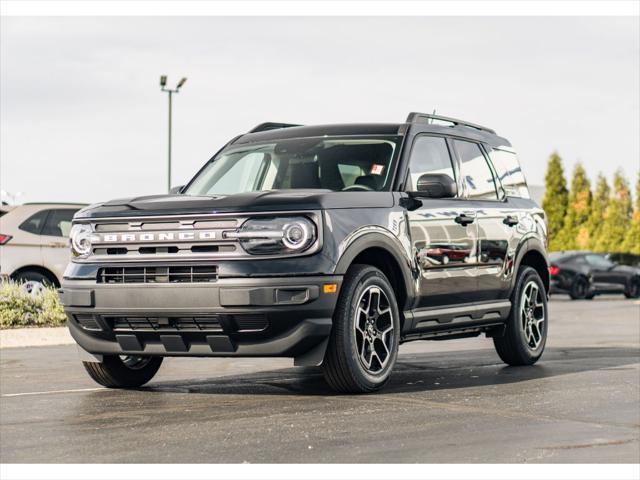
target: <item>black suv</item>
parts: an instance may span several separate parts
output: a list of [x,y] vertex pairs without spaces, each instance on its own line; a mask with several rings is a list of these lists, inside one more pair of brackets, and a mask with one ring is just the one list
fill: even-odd
[[449,339],[485,335],[492,338],[500,358],[511,366],[536,363],[544,350],[548,323],[547,295],[549,288],[545,214],[530,198],[524,177],[510,143],[490,129],[461,120],[412,112],[405,123],[311,126],[265,123],[230,141],[188,183],[172,194],[116,200],[87,207],[76,214],[71,235],[72,260],[66,272],[61,292],[71,333],[80,347],[86,369],[94,380],[108,387],[136,387],[151,380],[165,356],[293,356],[296,365],[321,365],[328,383],[339,392],[368,392],[380,388],[389,378],[402,342],[423,339]]

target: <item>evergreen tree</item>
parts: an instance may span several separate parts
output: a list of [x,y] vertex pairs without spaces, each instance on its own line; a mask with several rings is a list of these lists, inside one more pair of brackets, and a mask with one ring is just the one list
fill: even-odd
[[636,255],[640,255],[640,173],[639,171],[637,178],[635,190],[635,207],[632,218],[630,227],[627,233],[623,247],[623,250],[627,253],[631,253]]
[[614,253],[623,252],[625,237],[630,226],[630,222],[632,211],[631,196],[628,183],[619,169],[615,174],[613,185],[613,194],[609,199],[602,228],[596,246],[598,251]]
[[588,248],[597,252],[597,245],[602,229],[606,209],[610,193],[610,189],[605,176],[600,173],[597,179],[594,193],[591,204],[590,214],[588,222],[589,242]]
[[564,219],[567,209],[568,193],[561,159],[557,152],[553,152],[549,158],[545,180],[545,194],[542,203],[542,207],[545,211],[547,216],[549,241],[549,251],[555,251],[564,249],[561,239],[561,234],[564,224]]
[[589,218],[591,202],[591,196],[590,183],[583,167],[580,163],[576,163],[573,172],[568,202],[567,211],[564,220],[564,224],[562,232],[560,236],[563,249],[567,250],[584,249],[588,248],[589,240],[589,233],[587,222]]

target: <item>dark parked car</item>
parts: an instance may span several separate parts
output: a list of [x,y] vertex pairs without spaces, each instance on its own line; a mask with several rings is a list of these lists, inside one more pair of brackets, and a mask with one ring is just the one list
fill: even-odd
[[589,252],[554,252],[550,256],[551,293],[568,293],[572,299],[592,299],[595,295],[609,293],[622,293],[628,298],[640,298],[640,269],[638,268],[619,264],[602,255]]
[[402,342],[425,339],[439,340],[482,335],[490,336],[501,359],[511,365],[532,365],[542,356],[547,335],[549,279],[544,212],[531,200],[518,160],[508,141],[487,128],[457,119],[414,113],[403,123],[302,126],[266,123],[232,140],[184,187],[175,194],[114,200],[85,208],[75,216],[71,236],[72,261],[65,274],[61,294],[72,335],[79,345],[89,376],[107,387],[136,387],[153,378],[165,356],[291,356],[297,365],[321,365],[328,383],[339,392],[368,392],[380,388],[389,378]]

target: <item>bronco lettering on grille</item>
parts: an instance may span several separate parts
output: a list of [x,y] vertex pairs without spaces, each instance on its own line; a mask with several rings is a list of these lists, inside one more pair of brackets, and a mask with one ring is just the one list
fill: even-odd
[[99,242],[110,243],[150,242],[177,241],[189,241],[216,240],[216,231],[202,231],[200,232],[158,232],[107,234],[101,235]]

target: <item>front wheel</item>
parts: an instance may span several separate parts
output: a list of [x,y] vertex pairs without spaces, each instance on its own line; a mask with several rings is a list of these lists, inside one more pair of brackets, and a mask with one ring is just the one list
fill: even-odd
[[335,390],[340,392],[365,393],[380,389],[388,381],[397,357],[400,325],[398,308],[394,292],[386,276],[377,268],[366,265],[354,265],[347,272],[333,318],[333,326],[322,367],[326,381]]
[[548,326],[548,312],[545,288],[536,270],[530,267],[525,267],[519,270],[515,288],[512,295],[512,308],[506,323],[506,328],[503,336],[493,338],[495,348],[501,359],[506,363],[513,366],[534,364],[542,355],[546,342]]
[[99,384],[109,388],[132,388],[139,387],[147,383],[155,376],[163,361],[163,357],[125,356],[109,355],[104,357],[102,362],[82,362],[90,377]]
[[640,298],[640,278],[633,278],[629,283],[626,288],[624,293],[625,297],[635,299]]

